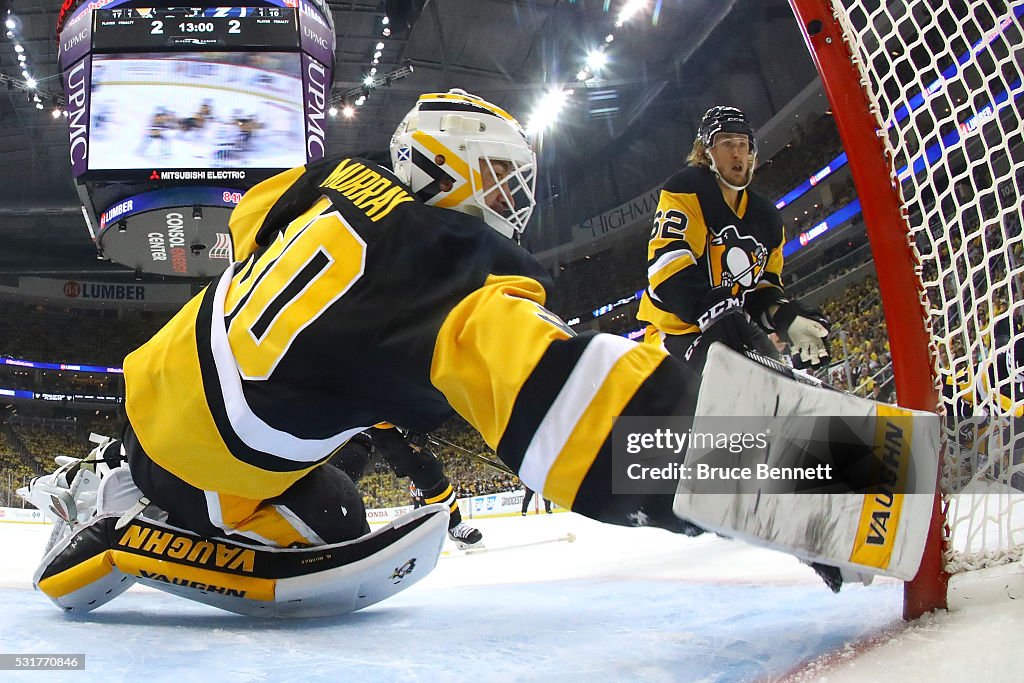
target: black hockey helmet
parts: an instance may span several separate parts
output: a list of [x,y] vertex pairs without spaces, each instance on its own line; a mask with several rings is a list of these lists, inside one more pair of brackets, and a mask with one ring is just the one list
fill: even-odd
[[715,134],[724,132],[726,133],[745,134],[748,138],[752,155],[757,153],[754,131],[743,112],[738,108],[726,106],[716,106],[707,110],[702,119],[697,134],[706,149],[711,149]]

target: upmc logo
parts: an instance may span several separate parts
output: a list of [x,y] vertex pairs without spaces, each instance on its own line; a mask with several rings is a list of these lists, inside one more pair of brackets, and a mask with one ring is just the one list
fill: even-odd
[[81,293],[81,286],[78,282],[72,281],[67,281],[64,286],[64,296],[71,298],[77,298]]
[[306,64],[305,73],[305,81],[307,85],[305,103],[307,133],[306,138],[306,148],[307,160],[311,161],[323,158],[325,153],[325,132],[323,127],[327,97],[327,76],[326,67],[303,54],[303,60]]
[[87,57],[65,73],[64,78],[65,91],[68,97],[66,107],[68,118],[70,149],[70,159],[75,177],[84,173],[87,167],[88,151],[88,106],[87,95],[89,82],[88,77],[88,71],[91,61]]

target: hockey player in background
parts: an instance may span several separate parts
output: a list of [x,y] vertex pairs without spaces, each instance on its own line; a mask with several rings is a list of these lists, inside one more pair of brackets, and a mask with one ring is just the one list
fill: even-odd
[[704,113],[685,168],[671,177],[661,190],[648,249],[648,286],[642,297],[637,319],[647,323],[645,341],[661,344],[675,356],[702,363],[703,353],[712,342],[721,342],[738,351],[751,350],[773,358],[778,353],[766,333],[776,332],[788,345],[796,367],[829,361],[825,338],[829,332],[829,321],[820,313],[786,297],[782,283],[784,231],[780,212],[765,198],[746,189],[753,177],[757,148],[753,130],[742,111],[733,107],[715,106]]
[[[415,524],[430,525],[441,506],[427,506],[406,516],[415,522],[369,535],[361,494],[348,474],[328,462],[354,436],[381,422],[426,434],[458,412],[526,485],[565,508],[603,522],[692,531],[673,511],[673,493],[613,494],[612,428],[618,418],[634,416],[693,416],[704,397],[729,384],[774,374],[741,358],[704,366],[704,376],[657,346],[597,332],[577,335],[544,305],[552,284],[538,261],[516,243],[534,208],[535,155],[519,122],[499,107],[462,91],[423,95],[397,128],[391,143],[392,171],[364,159],[334,157],[284,172],[250,189],[230,216],[235,262],[124,362],[128,426],[122,443],[131,480],[145,496],[115,522],[105,517],[53,545],[37,574],[37,585],[65,609],[89,610],[124,590],[123,580],[133,578],[188,598],[247,613],[264,614],[268,600],[286,610],[293,602],[323,611],[357,609],[372,588],[382,596],[427,560],[397,550]],[[252,577],[261,571],[307,572],[345,560],[349,569],[378,565],[388,573],[341,591],[336,574],[315,574],[289,593]],[[70,499],[79,491],[70,465],[28,495],[39,507]],[[804,389],[785,386],[763,392],[791,392],[802,401]],[[153,507],[171,528],[149,521]],[[265,552],[237,545],[239,540],[269,548]],[[193,564],[207,558],[198,579]],[[329,602],[317,590],[335,590]]]
[[363,475],[373,456],[381,457],[399,478],[410,477],[410,490],[416,508],[426,505],[438,503],[444,504],[449,510],[448,535],[461,549],[481,544],[483,536],[481,532],[463,521],[454,490],[440,460],[427,446],[425,436],[405,434],[391,425],[384,424],[355,436],[332,457],[331,463],[342,470],[357,484]]
[[960,457],[950,476],[954,487],[959,490],[975,477],[1004,481],[1017,490],[1024,490],[1024,472],[1021,467],[1024,457],[1022,438],[1024,431],[1024,317],[1020,308],[1011,308],[996,315],[989,334],[985,335],[986,347],[976,368],[963,369],[958,373],[947,372],[943,374],[942,390],[946,405],[946,427],[957,439],[950,441],[948,448],[958,447]]

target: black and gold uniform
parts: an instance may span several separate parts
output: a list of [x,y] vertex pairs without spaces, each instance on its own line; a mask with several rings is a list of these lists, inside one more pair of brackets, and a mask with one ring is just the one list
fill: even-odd
[[1007,312],[996,318],[991,337],[989,356],[982,362],[983,371],[979,373],[980,386],[976,390],[979,395],[987,397],[998,407],[998,411],[1001,415],[1019,418],[1024,416],[1024,321],[1019,313],[1013,314]]
[[[159,333],[125,360],[126,406],[131,426],[125,442],[136,483],[172,520],[201,532],[238,533],[279,545],[333,542],[362,533],[366,525],[321,530],[319,517],[353,516],[351,505],[362,507],[349,479],[336,467],[320,467],[352,436],[382,421],[427,433],[457,411],[526,483],[561,505],[599,519],[629,511],[612,511],[611,474],[610,433],[615,416],[681,414],[684,390],[697,388],[685,369],[661,349],[609,335],[576,335],[544,306],[549,284],[545,271],[527,252],[470,215],[423,204],[385,168],[362,159],[330,159],[283,173],[250,189],[233,213],[230,224],[236,263],[192,300]],[[326,495],[344,498],[333,506],[309,498]],[[317,482],[329,471],[346,481]]]
[[766,199],[748,190],[741,190],[737,210],[727,204],[712,172],[700,166],[689,166],[672,176],[662,187],[648,249],[648,286],[642,297],[637,318],[648,324],[644,340],[657,344],[665,341],[665,337],[700,334],[698,318],[717,302],[732,299],[742,306],[754,321],[771,328],[763,318],[769,306],[785,301],[781,278],[784,237],[781,215]]

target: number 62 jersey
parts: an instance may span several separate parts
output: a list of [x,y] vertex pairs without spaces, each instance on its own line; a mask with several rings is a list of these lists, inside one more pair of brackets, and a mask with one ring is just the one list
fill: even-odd
[[[362,159],[332,159],[284,172],[250,189],[230,217],[235,260],[222,276],[185,305],[163,329],[125,360],[126,408],[131,425],[150,459],[197,488],[261,500],[280,494],[359,431],[384,420],[417,431],[429,431],[453,414],[447,399],[430,381],[438,330],[458,303],[495,277],[509,278],[543,310],[548,275],[527,252],[472,216],[423,204],[385,168]],[[501,320],[495,320],[494,337],[502,339]]]

